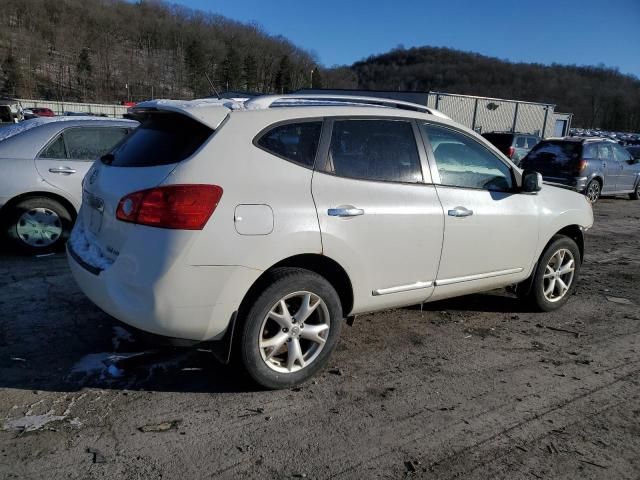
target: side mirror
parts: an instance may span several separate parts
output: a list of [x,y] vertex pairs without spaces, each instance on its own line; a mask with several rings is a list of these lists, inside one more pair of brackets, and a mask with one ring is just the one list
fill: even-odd
[[543,179],[542,175],[535,171],[529,170],[525,170],[522,175],[522,184],[521,191],[524,193],[534,193],[539,191],[542,189]]

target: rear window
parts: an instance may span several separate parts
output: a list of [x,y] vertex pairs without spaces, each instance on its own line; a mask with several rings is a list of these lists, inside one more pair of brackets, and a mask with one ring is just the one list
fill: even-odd
[[132,134],[126,137],[124,141],[115,147],[107,159],[103,157],[104,162],[114,166],[134,167],[155,166],[177,163],[191,156],[213,133],[212,129],[184,115],[164,112],[150,114]]
[[509,149],[512,145],[513,136],[510,134],[487,133],[482,135],[492,144],[505,154]]
[[581,158],[582,144],[575,142],[549,141],[542,141],[535,146],[529,153],[526,158],[528,162],[543,162],[554,163],[558,165],[565,165],[577,161]]
[[258,146],[285,159],[304,165],[308,167],[313,167],[320,136],[322,126],[322,122],[318,121],[294,123],[277,126],[273,128],[263,135],[257,142]]

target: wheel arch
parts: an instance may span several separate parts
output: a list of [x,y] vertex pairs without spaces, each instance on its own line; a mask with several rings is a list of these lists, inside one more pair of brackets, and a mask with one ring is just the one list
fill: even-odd
[[573,224],[575,225],[569,225],[564,227],[555,233],[547,243],[544,248],[543,253],[549,245],[553,240],[556,235],[561,235],[566,236],[570,238],[575,241],[578,246],[580,254],[580,259],[582,264],[584,257],[584,236],[583,231],[580,226]]
[[72,218],[72,222],[75,222],[78,213],[74,205],[68,199],[61,195],[47,191],[32,191],[17,195],[5,203],[0,210],[0,218],[4,218],[8,211],[22,201],[31,198],[35,198],[42,197],[57,201],[68,211]]
[[335,289],[340,299],[344,317],[348,316],[353,308],[354,297],[352,284],[350,279],[343,267],[334,260],[324,255],[318,254],[298,254],[282,260],[273,265],[263,272],[253,284],[245,295],[242,301],[238,311],[243,313],[250,306],[251,302],[267,284],[270,273],[275,269],[285,267],[305,269],[317,273],[326,279]]

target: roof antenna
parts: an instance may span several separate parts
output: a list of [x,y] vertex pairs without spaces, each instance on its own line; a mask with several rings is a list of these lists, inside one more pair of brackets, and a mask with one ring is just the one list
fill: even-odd
[[215,87],[213,83],[207,73],[208,72],[204,72],[204,74],[209,84],[213,91],[216,95],[219,100],[221,100],[222,99],[219,93]]

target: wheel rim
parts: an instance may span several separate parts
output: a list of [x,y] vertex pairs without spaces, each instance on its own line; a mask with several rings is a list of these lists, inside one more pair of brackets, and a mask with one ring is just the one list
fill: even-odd
[[42,207],[38,207],[29,210],[23,213],[18,220],[16,227],[17,234],[21,241],[32,247],[43,248],[51,245],[59,239],[63,231],[61,219],[57,213],[50,209]]
[[275,303],[263,320],[260,331],[259,348],[263,360],[270,369],[280,373],[292,373],[307,367],[316,360],[324,347],[330,330],[330,317],[328,309],[324,301],[316,294],[306,291],[299,291],[285,296]]
[[600,191],[600,187],[599,183],[594,181],[589,186],[587,192],[587,197],[591,203],[592,203],[596,202],[599,197]]
[[556,302],[565,297],[571,286],[574,278],[575,260],[573,255],[569,249],[560,249],[552,255],[547,264],[545,270],[543,285],[543,292],[546,299],[551,302]]

